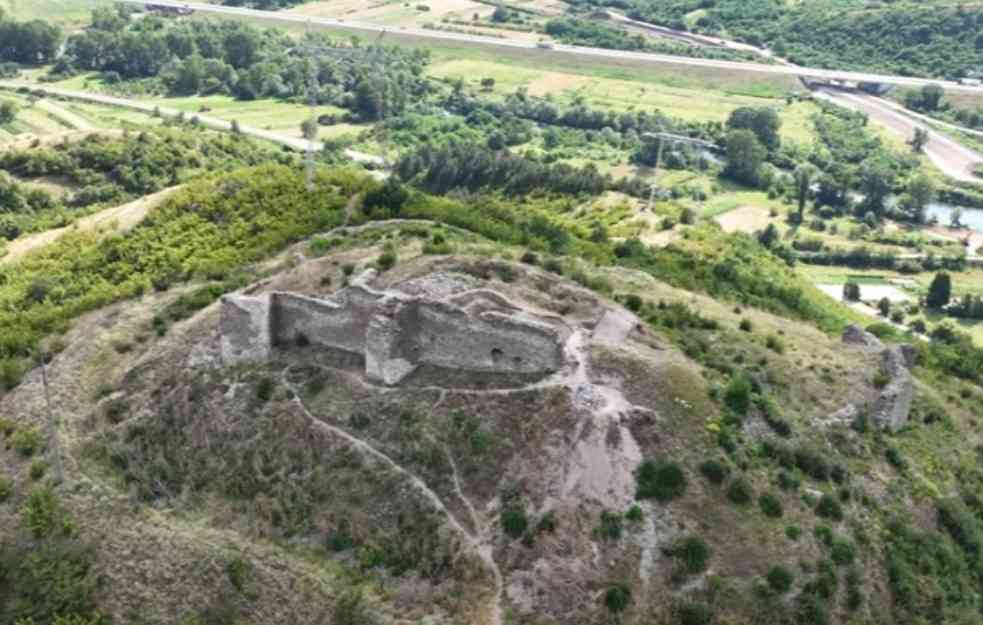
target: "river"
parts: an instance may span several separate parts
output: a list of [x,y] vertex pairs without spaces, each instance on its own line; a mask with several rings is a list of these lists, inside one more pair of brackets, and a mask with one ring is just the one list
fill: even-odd
[[[941,203],[931,203],[926,208],[926,215],[928,219],[937,218],[939,225],[949,227],[952,213],[958,207]],[[968,228],[983,233],[983,209],[967,208],[962,208],[961,223]]]

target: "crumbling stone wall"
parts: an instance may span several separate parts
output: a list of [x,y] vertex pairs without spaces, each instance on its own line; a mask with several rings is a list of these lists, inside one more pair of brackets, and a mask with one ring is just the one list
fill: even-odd
[[273,313],[272,324],[273,339],[277,345],[295,344],[300,340],[305,340],[311,344],[336,348],[355,353],[364,353],[366,332],[371,316],[382,295],[373,293],[362,287],[346,288],[337,298],[329,300],[313,298],[297,294],[277,292],[270,295]]
[[434,303],[419,306],[418,319],[419,327],[414,329],[420,338],[419,362],[448,368],[495,372],[534,373],[557,369],[562,357],[562,343],[558,332],[550,325],[530,320],[523,320],[495,311],[488,311],[472,316],[448,304]]
[[229,364],[244,362],[264,361],[270,359],[272,342],[270,315],[271,311],[270,300],[267,296],[252,297],[246,296],[224,297],[222,302],[220,326],[221,350],[224,361]]
[[456,296],[443,301],[409,295],[396,291],[377,292],[359,283],[343,290],[331,299],[318,299],[291,293],[273,293],[258,297],[230,296],[223,297],[221,327],[223,361],[227,364],[267,361],[275,348],[301,344],[344,350],[364,357],[367,377],[390,385],[398,383],[422,365],[483,373],[545,374],[558,370],[563,364],[563,346],[570,330],[553,319],[538,318],[502,298],[489,297],[483,293],[479,297]]

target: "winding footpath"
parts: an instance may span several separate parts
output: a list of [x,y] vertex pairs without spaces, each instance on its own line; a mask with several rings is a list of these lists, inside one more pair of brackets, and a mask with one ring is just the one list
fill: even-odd
[[[609,310],[603,315],[601,325],[612,326],[599,337],[579,328],[573,331],[565,346],[567,364],[561,371],[540,381],[516,388],[484,390],[447,388],[432,386],[414,388],[420,392],[439,391],[439,397],[430,409],[432,415],[450,394],[497,396],[558,387],[570,389],[571,409],[583,415],[577,429],[565,467],[566,477],[557,498],[582,500],[612,486],[605,480],[612,477],[627,483],[629,500],[633,497],[633,471],[641,460],[641,453],[624,420],[635,412],[651,412],[648,408],[632,405],[616,387],[592,382],[589,375],[589,352],[592,341],[623,343],[634,326],[634,318]],[[492,518],[485,518],[464,491],[456,462],[449,448],[443,447],[450,466],[454,495],[464,505],[472,531],[454,515],[447,503],[420,477],[369,442],[316,416],[303,401],[301,391],[289,378],[293,366],[286,366],[280,376],[284,387],[291,391],[293,403],[310,424],[340,439],[365,456],[389,468],[405,479],[436,511],[445,517],[449,528],[461,539],[466,550],[482,561],[494,578],[494,594],[484,612],[486,625],[504,625],[505,580],[502,571],[494,557],[495,524]],[[625,448],[620,455],[612,454],[604,440],[598,445],[583,431],[594,430],[603,439],[606,428],[589,428],[587,423],[606,424],[610,421],[619,424]],[[342,376],[362,386],[383,393],[395,392],[401,389],[375,385],[354,373],[319,365],[323,369]],[[601,481],[591,472],[591,468],[600,468]]]

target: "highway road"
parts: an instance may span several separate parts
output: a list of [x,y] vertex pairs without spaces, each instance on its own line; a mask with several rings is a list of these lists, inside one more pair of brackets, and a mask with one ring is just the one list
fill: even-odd
[[924,153],[945,175],[961,181],[980,182],[980,178],[973,175],[973,169],[978,165],[983,164],[983,155],[968,148],[936,130],[931,126],[899,106],[870,95],[827,88],[820,88],[815,91],[817,96],[845,107],[865,113],[871,119],[907,141],[911,139],[917,127],[929,132],[929,139],[924,149]]
[[[840,81],[880,83],[912,87],[919,87],[929,84],[937,84],[952,92],[983,95],[983,86],[962,85],[957,82],[900,76],[801,67],[783,64],[765,64],[715,60],[558,44],[553,45],[548,49],[541,49],[537,43],[435,30],[384,26],[376,24],[338,19],[306,16],[283,11],[263,11],[236,7],[169,0],[153,0],[154,4],[179,8],[190,8],[200,13],[298,25],[308,25],[313,28],[328,29],[340,29],[378,34],[386,32],[426,39],[450,41],[483,47],[520,49],[538,51],[544,54],[557,53],[599,59],[631,60],[644,63],[677,65],[743,72]],[[146,0],[117,0],[123,3],[144,6]]]

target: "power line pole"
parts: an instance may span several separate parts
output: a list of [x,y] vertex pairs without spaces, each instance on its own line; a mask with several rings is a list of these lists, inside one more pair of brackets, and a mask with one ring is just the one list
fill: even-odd
[[[654,175],[657,179],[658,172],[658,168],[661,162],[665,144],[668,140],[674,144],[683,144],[711,149],[716,149],[716,145],[710,142],[703,140],[676,134],[658,131],[645,133],[643,137],[650,139],[654,139],[659,141],[654,170]],[[657,181],[653,180],[650,191],[650,195],[647,210],[651,212],[654,202],[657,186]]]
[[305,158],[305,178],[308,191],[313,193],[315,186],[314,181],[316,164],[315,159],[315,147],[318,125],[316,109],[318,102],[317,93],[319,89],[319,81],[317,61],[314,50],[314,46],[311,40],[310,19],[305,24],[305,44],[308,49],[307,61],[308,67],[308,101],[310,109],[310,117],[304,127],[303,132],[307,141],[307,146]]
[[46,430],[48,441],[48,448],[55,474],[55,480],[57,484],[63,483],[64,478],[63,466],[60,447],[57,432],[57,422],[53,406],[51,400],[46,362],[47,358],[46,350],[40,345],[38,351],[41,368],[43,388],[47,414],[47,419]]

